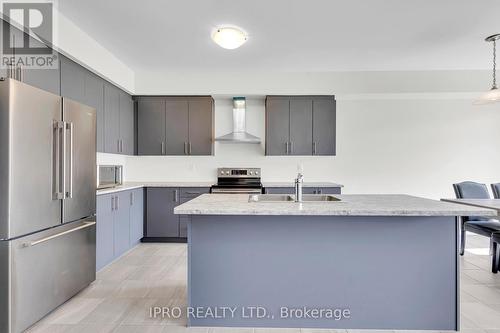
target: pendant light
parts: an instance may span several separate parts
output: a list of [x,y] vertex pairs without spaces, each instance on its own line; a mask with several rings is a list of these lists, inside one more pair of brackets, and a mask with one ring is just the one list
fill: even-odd
[[491,36],[490,36],[485,39],[486,42],[493,42],[493,80],[492,87],[489,91],[485,93],[477,100],[473,103],[478,105],[495,103],[496,102],[500,102],[500,89],[498,89],[496,82],[496,41],[500,39],[500,34],[496,34]]

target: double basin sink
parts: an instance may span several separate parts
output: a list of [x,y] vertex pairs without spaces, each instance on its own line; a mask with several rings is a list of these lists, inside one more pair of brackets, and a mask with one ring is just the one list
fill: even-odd
[[[295,197],[291,195],[271,194],[261,194],[257,195],[249,195],[249,202],[295,202]],[[316,195],[304,194],[302,197],[302,202],[338,202],[342,200],[332,195]]]

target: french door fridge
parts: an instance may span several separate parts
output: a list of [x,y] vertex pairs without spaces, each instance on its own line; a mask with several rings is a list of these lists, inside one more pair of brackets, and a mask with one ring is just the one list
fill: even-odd
[[47,92],[15,80],[7,79],[0,81],[0,332],[21,332],[40,319],[95,280],[96,121],[96,111],[92,108]]

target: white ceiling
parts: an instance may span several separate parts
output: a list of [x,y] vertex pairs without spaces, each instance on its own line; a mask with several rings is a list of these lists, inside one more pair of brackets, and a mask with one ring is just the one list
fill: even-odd
[[[491,69],[491,44],[482,41],[488,35],[500,32],[500,0],[246,0],[113,0],[59,0],[60,11],[135,71],[195,71],[256,71],[260,70],[291,71],[407,70],[462,69]],[[213,28],[225,24],[238,25],[249,33],[249,41],[237,50],[225,50],[213,43],[210,37]]]

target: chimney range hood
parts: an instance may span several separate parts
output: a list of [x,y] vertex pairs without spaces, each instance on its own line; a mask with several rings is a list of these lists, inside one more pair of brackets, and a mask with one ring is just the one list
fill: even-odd
[[216,138],[215,141],[221,142],[234,143],[247,143],[258,144],[261,142],[260,138],[246,132],[246,101],[245,97],[233,97],[233,131],[230,133]]

